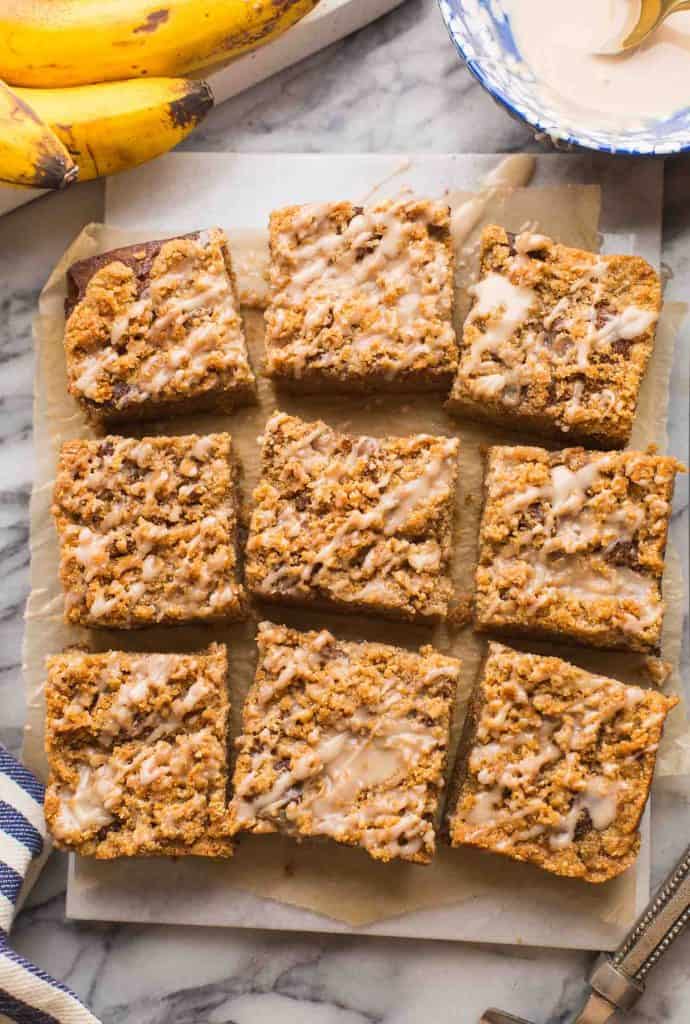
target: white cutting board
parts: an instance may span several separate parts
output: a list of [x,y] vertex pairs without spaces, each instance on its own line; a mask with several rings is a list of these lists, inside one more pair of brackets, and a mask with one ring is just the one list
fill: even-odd
[[[294,64],[359,29],[401,4],[403,0],[320,0],[318,6],[306,17],[278,39],[233,61],[229,64],[203,77],[211,84],[217,105],[283,69]],[[0,216],[44,194],[43,190],[0,186]]]
[[[615,949],[628,926],[596,918],[588,907],[543,905],[533,892],[529,898],[506,882],[500,891],[355,927],[312,911],[232,887],[231,881],[182,861],[137,861],[117,872],[102,862],[70,856],[66,915],[72,919],[225,926],[471,941],[589,949]],[[495,155],[445,154],[406,156],[391,154],[295,154],[172,153],[161,158],[155,166],[143,166],[108,180],[104,216],[109,226],[150,233],[150,237],[161,237],[215,223],[253,228],[265,227],[268,209],[289,203],[366,196],[376,187],[378,194],[393,194],[406,184],[422,195],[440,194],[444,188],[474,189],[501,159]],[[660,263],[662,164],[593,162],[590,155],[551,154],[538,157],[534,185],[601,184],[603,205],[601,227],[606,247],[625,238],[625,245],[656,264]],[[643,845],[635,870],[635,908],[627,925],[648,901],[650,870],[649,812],[642,823]]]

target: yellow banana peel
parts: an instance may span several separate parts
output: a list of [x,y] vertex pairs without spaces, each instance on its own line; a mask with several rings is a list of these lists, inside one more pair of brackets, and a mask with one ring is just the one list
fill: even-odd
[[63,188],[77,177],[77,166],[60,140],[24,101],[0,81],[0,181],[11,185],[51,189]]
[[45,89],[15,88],[16,96],[31,108],[54,132],[78,167],[80,181],[112,174],[149,160],[171,149],[192,131],[214,104],[208,83],[178,78],[142,78],[67,88]]
[[277,37],[314,8],[319,0],[4,0],[0,5],[0,77],[12,85],[45,88],[66,87],[145,76],[177,76],[222,62]]

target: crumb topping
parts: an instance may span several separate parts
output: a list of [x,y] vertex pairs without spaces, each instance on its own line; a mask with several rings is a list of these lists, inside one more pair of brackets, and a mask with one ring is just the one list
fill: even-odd
[[47,747],[51,771],[46,796],[46,818],[59,846],[102,858],[147,854],[184,853],[227,856],[232,852],[225,823],[225,793],[227,782],[227,657],[225,647],[214,643],[205,653],[194,655],[133,654],[111,651],[101,655],[72,650],[48,660],[47,711]]
[[452,516],[459,444],[458,439],[425,435],[397,438],[355,437],[335,432],[323,422],[308,423],[279,412],[266,424],[262,452],[262,479],[254,494],[254,506],[247,549],[247,581],[253,592],[261,596],[324,601],[369,607],[405,617],[445,615],[452,585],[445,574],[450,553]]
[[529,860],[559,874],[600,882],[627,868],[636,854],[639,843],[637,828],[646,801],[665,716],[678,699],[589,673],[556,658],[525,654],[492,643],[471,714],[472,731],[466,753],[465,772],[450,824],[452,842],[479,845],[518,859]]
[[645,650],[659,645],[664,607],[661,584],[675,473],[682,468],[676,459],[631,451],[605,453],[571,449],[550,453],[540,448],[520,447],[494,447],[490,451],[485,483],[486,496],[480,536],[480,558],[476,576],[476,608],[479,624],[487,628],[500,626],[542,630],[605,646],[621,646]]
[[603,256],[562,246],[543,236],[524,231],[516,237],[493,225],[483,231],[480,280],[472,289],[474,304],[465,323],[459,369],[450,403],[474,402],[484,406],[486,413],[550,422],[557,431],[625,443],[630,432],[640,386],[652,349],[661,302],[660,278],[642,258],[631,256]]
[[452,322],[453,278],[448,206],[431,200],[386,200],[371,207],[357,207],[348,202],[313,204],[276,210],[271,216],[271,301],[266,314],[267,373],[299,378],[310,373],[363,380],[373,375],[385,381],[416,374],[440,375],[443,382],[457,366],[457,347]]
[[[68,319],[65,336],[70,392],[90,403],[120,411],[151,402],[166,402],[216,389],[253,385],[225,233],[216,228],[163,242],[154,258],[142,284],[136,268],[118,259],[97,269],[86,285],[85,292]],[[149,258],[145,245],[139,253],[141,264]]]
[[243,735],[239,738],[231,816],[234,829],[261,832],[281,831],[298,836],[327,836],[340,842],[362,846],[372,857],[386,861],[397,858],[427,863],[435,849],[434,823],[443,777],[452,708],[459,675],[459,662],[425,646],[418,655],[385,645],[338,642],[328,631],[304,633],[262,622],[258,633],[259,667],[243,711]]
[[53,509],[61,541],[61,576],[66,595],[65,614],[70,623],[124,627],[240,616],[243,610],[241,586],[237,582],[236,515],[229,434],[199,436],[127,438],[113,436],[94,441],[70,441],[62,446]]

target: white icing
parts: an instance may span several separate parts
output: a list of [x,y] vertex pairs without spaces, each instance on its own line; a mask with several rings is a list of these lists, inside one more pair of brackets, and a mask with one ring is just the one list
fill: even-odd
[[[249,797],[263,762],[260,754],[255,768],[246,775],[236,789],[235,814],[237,822],[241,824],[283,812],[288,821],[306,815],[310,834],[331,836],[336,839],[361,833],[361,843],[368,848],[385,846],[389,855],[416,853],[429,839],[434,827],[423,816],[425,808],[425,788],[406,785],[413,765],[430,754],[438,745],[439,740],[410,721],[381,717],[372,732],[324,732],[313,749],[293,760],[291,767],[280,773],[270,791]],[[398,819],[393,826],[386,821],[391,816]],[[404,834],[406,841],[403,847],[399,840]],[[360,715],[364,725],[368,717]],[[300,801],[294,799],[299,791]]]
[[503,0],[520,56],[537,80],[537,89],[548,109],[555,107],[568,128],[586,123],[588,131],[613,130],[617,135],[644,127],[650,118],[667,118],[686,107],[688,99],[687,64],[690,47],[690,13],[677,13],[655,32],[645,45],[622,56],[603,56],[601,52],[617,48],[639,15],[640,3],[629,0],[581,0],[575,8],[569,0]]
[[[434,438],[432,448],[409,455],[384,452],[382,463],[375,474],[364,473],[368,457],[380,455],[385,443],[367,436],[354,439],[351,447],[340,445],[338,436],[323,424],[309,425],[301,437],[279,446],[279,459],[297,478],[307,481],[314,504],[335,505],[333,517],[318,530],[309,511],[302,511],[292,502],[268,502],[254,511],[247,549],[251,557],[258,551],[275,550],[289,552],[289,542],[307,530],[314,536],[313,544],[304,550],[300,565],[289,565],[289,558],[262,576],[262,587],[269,592],[316,584],[334,569],[327,583],[332,592],[355,585],[355,590],[346,596],[348,600],[394,602],[400,598],[396,572],[403,571],[412,586],[417,587],[416,574],[440,572],[445,555],[437,541],[415,536],[411,528],[416,516],[444,506],[451,500],[459,444],[456,438]],[[357,509],[339,516],[332,482],[362,474],[366,484],[369,505],[364,511]],[[363,533],[373,533],[368,552],[355,570],[344,572],[351,549],[362,545]],[[277,413],[267,425],[267,438],[279,431],[287,417]],[[417,474],[410,478],[411,466]]]
[[[111,379],[127,381],[126,402],[141,402],[171,390],[188,390],[220,374],[234,371],[251,380],[236,296],[221,253],[222,233],[214,229],[200,234],[198,240],[185,240],[192,253],[163,274],[157,268],[174,243],[165,243],[153,263],[147,288],[110,325],[110,345],[97,345],[77,359],[73,373],[73,387],[87,398],[98,401],[101,387]],[[154,349],[140,360],[135,369],[130,369],[134,346],[129,342],[143,337]],[[211,253],[214,263],[205,266],[202,259]],[[125,341],[124,354],[117,348]],[[115,404],[121,401],[116,395]]]
[[79,531],[77,544],[74,548],[74,556],[79,564],[83,567],[85,579],[90,582],[109,561],[109,550],[111,539],[108,535],[103,535],[93,532],[87,527],[82,527]]
[[[308,365],[312,368],[327,368],[346,361],[348,372],[357,375],[378,372],[390,378],[422,357],[424,366],[446,365],[453,359],[454,334],[450,318],[452,300],[449,257],[446,246],[412,238],[413,227],[404,216],[409,200],[397,200],[366,208],[337,230],[331,218],[332,204],[307,204],[291,214],[289,226],[273,239],[274,263],[272,270],[273,295],[267,318],[269,345],[267,360],[269,372],[286,368],[299,377]],[[322,340],[322,333],[334,321],[346,336],[340,349]],[[287,311],[302,324],[287,337],[280,335]],[[445,208],[433,202],[426,221]],[[438,332],[429,331],[429,321],[439,322]]]
[[56,836],[66,839],[83,832],[92,832],[110,824],[113,820],[113,815],[107,807],[116,803],[121,793],[121,788],[115,780],[111,768],[106,764],[94,769],[84,765],[79,768],[77,788],[73,790],[63,789],[58,792],[59,808],[55,825]]
[[451,208],[451,235],[456,252],[461,257],[469,237],[484,215],[489,203],[501,189],[512,189],[528,185],[534,173],[536,162],[533,156],[526,154],[516,154],[504,158],[486,175],[477,194],[467,199],[456,202],[452,193],[449,197]]
[[[581,375],[590,365],[592,355],[620,340],[632,342],[652,329],[657,319],[657,311],[629,305],[612,314],[603,307],[609,263],[605,257],[597,257],[576,268],[577,275],[566,294],[549,309],[542,308],[542,299],[528,283],[533,278],[531,253],[553,245],[547,236],[524,230],[514,238],[515,254],[510,257],[501,273],[490,271],[468,290],[475,300],[464,328],[476,326],[471,343],[461,355],[458,383],[476,400],[500,400],[504,406],[514,407],[519,404],[522,389],[543,380],[545,366],[552,375],[558,368],[569,373],[572,393],[560,414],[564,431],[582,418],[584,383]],[[616,404],[616,397],[608,388],[591,386],[586,399],[587,408],[600,418]],[[534,322],[528,331],[524,325],[530,316]]]
[[[549,674],[545,663],[541,672],[538,665],[529,680],[530,694],[514,678],[523,672],[506,673],[498,691],[482,707],[475,733],[476,739],[468,760],[468,770],[480,787],[458,817],[469,829],[465,836],[472,841],[492,830],[507,831],[506,838],[495,843],[496,848],[506,850],[545,834],[552,850],[562,851],[572,844],[584,811],[588,816],[588,825],[601,832],[613,824],[629,786],[618,774],[628,759],[602,760],[602,742],[630,741],[629,714],[643,703],[646,693],[638,687],[627,686],[605,677],[579,673],[569,692],[548,684]],[[656,751],[655,733],[665,714],[648,710],[640,713],[639,726],[649,735],[646,743],[634,756]],[[575,791],[566,811],[556,811],[548,795],[569,790]],[[541,706],[539,686],[543,681],[555,694],[556,707]],[[538,727],[514,732],[514,723],[526,721],[537,712],[542,720]],[[504,649],[500,654],[491,654],[489,665],[496,659],[507,669],[510,658],[526,657]],[[525,819],[534,818],[524,829],[516,826]]]
[[469,358],[465,363],[465,368],[471,372],[480,369],[483,356],[487,352],[499,354],[502,345],[513,337],[514,333],[524,322],[536,301],[536,295],[533,289],[514,284],[506,275],[490,272],[478,282],[470,290],[475,300],[467,322],[474,323],[481,317],[489,318],[479,338],[473,342]]
[[573,843],[578,822],[582,818],[583,811],[587,813],[593,827],[600,832],[614,823],[617,816],[620,798],[628,788],[623,780],[611,780],[601,776],[593,776],[588,779],[582,792],[575,798],[569,812],[563,816],[557,828],[549,838],[549,846],[555,850],[564,850]]

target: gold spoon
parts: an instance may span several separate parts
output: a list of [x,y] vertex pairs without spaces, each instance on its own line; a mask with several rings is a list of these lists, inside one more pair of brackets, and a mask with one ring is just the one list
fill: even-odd
[[640,46],[669,16],[683,10],[690,10],[690,0],[639,0],[639,14],[631,29],[622,40],[616,39],[599,52],[607,55],[622,54]]

